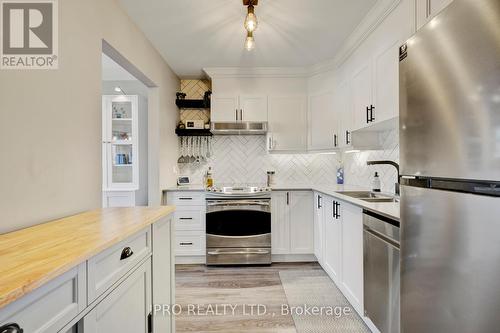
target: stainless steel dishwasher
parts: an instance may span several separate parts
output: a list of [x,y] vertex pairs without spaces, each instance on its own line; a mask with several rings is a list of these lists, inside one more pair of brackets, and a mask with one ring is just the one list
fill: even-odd
[[383,333],[400,333],[400,233],[399,222],[369,211],[364,210],[363,221],[364,226],[363,230],[364,244],[364,302],[365,316],[369,317],[378,329]]

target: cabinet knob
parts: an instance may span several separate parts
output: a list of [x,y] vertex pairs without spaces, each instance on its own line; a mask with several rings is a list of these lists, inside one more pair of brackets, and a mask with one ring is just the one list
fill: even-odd
[[23,330],[18,324],[14,323],[9,323],[0,327],[0,333],[21,333],[25,332]]
[[123,260],[132,256],[134,252],[132,251],[130,247],[125,247],[122,251],[121,255],[120,260]]

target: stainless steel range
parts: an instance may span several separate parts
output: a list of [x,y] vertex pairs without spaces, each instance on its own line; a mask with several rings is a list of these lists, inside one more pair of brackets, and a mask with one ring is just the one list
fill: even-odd
[[271,192],[269,188],[249,187],[225,187],[221,188],[212,188],[207,192],[206,199],[207,208],[206,217],[206,250],[207,265],[237,265],[260,264],[271,264]]

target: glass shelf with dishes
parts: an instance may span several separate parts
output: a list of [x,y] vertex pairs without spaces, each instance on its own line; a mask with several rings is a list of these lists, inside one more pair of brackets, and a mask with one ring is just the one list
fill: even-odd
[[138,151],[138,97],[132,95],[128,96],[114,96],[103,96],[103,177],[104,189],[109,191],[120,190],[134,190],[138,189],[138,165],[137,161]]

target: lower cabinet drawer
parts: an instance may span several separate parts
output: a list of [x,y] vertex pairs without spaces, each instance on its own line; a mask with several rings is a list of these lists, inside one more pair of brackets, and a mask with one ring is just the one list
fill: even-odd
[[175,224],[176,230],[181,231],[187,231],[191,230],[198,231],[205,231],[205,211],[206,211],[204,206],[191,206],[189,207],[183,207],[178,209],[175,213]]
[[205,233],[198,231],[180,231],[176,233],[176,244],[175,248],[177,256],[192,256],[205,255],[206,250],[205,247]]
[[200,192],[182,191],[180,192],[169,192],[167,196],[167,201],[168,205],[183,206],[205,206],[205,192]]
[[87,304],[86,293],[86,270],[85,263],[83,263],[35,290],[27,295],[3,308],[0,315],[0,327],[8,323],[16,324],[27,333],[52,333],[60,330],[83,310],[84,310]]
[[136,234],[124,240],[112,247],[87,260],[88,280],[88,304],[91,303],[143,259],[151,253],[151,239],[150,228],[148,227]]

